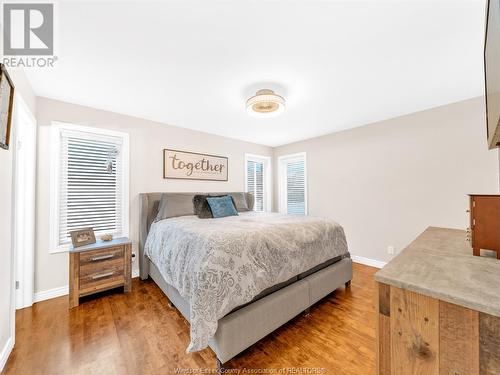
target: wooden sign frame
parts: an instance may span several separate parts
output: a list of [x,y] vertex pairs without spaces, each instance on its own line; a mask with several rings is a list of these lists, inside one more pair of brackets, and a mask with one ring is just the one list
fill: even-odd
[[163,179],[197,180],[227,182],[229,173],[228,168],[228,158],[223,156],[200,153],[185,151],[170,149],[163,149]]

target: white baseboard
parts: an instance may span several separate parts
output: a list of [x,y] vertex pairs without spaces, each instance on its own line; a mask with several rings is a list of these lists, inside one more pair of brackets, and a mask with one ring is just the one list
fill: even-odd
[[35,293],[34,296],[34,303],[39,302],[50,299],[66,295],[70,294],[69,293],[69,286],[65,286],[48,290]]
[[351,260],[352,258],[353,262],[373,267],[379,268],[379,269],[384,267],[387,263],[388,262],[385,262],[368,258],[354,255],[351,255]]
[[12,337],[9,337],[0,354],[0,372],[2,372],[12,351],[13,347],[13,342]]
[[[48,290],[35,293],[34,298],[34,303],[39,302],[50,299],[55,298],[69,294],[69,286],[64,286],[62,287]],[[352,255],[351,256],[353,262],[362,264],[378,268],[381,268],[385,266],[386,262],[375,260],[368,258]],[[132,278],[139,277],[139,269],[132,269]]]
[[[38,292],[34,294],[34,303],[39,302],[50,299],[55,298],[69,294],[69,286],[64,286],[62,287],[56,288],[44,291]],[[132,278],[140,277],[139,276],[139,270],[137,269],[133,269],[132,272]]]

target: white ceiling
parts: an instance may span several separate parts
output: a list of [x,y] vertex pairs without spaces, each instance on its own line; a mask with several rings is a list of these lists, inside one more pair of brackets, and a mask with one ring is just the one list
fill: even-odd
[[[482,59],[484,24],[484,0],[454,1],[447,0],[365,1],[302,0],[250,1],[179,0],[148,2],[59,1],[58,5],[57,48],[57,69],[40,69],[27,72],[37,95],[121,113],[234,138],[275,146],[353,127],[477,96],[483,94]],[[287,112],[278,118],[260,119],[247,116],[244,101],[259,88],[272,88],[287,99]]]

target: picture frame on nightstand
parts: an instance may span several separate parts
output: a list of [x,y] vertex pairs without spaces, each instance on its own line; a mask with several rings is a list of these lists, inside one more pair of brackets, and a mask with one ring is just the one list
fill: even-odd
[[85,228],[78,230],[72,231],[69,233],[71,237],[72,241],[73,247],[79,247],[87,245],[96,243],[96,240],[93,228],[88,227],[90,228]]

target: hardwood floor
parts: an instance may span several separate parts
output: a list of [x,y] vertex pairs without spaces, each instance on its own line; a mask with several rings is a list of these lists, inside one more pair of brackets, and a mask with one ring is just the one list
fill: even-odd
[[[90,298],[72,310],[68,310],[68,298],[64,297],[38,303],[32,307],[16,311],[16,344],[4,370],[6,374],[161,374],[176,373],[175,369],[196,369],[215,368],[215,356],[210,349],[190,354],[185,352],[189,339],[189,327],[182,315],[168,305],[167,299],[153,281],[144,282],[134,279],[131,294],[108,294],[99,298]],[[277,369],[294,367],[319,369],[319,373],[364,375],[375,373],[375,283],[373,279],[376,268],[355,264],[352,284],[349,290],[341,288],[311,308],[309,316],[300,315],[227,363],[227,367],[237,369]],[[285,370],[289,375],[294,372]],[[198,372],[180,372],[187,374]]]

